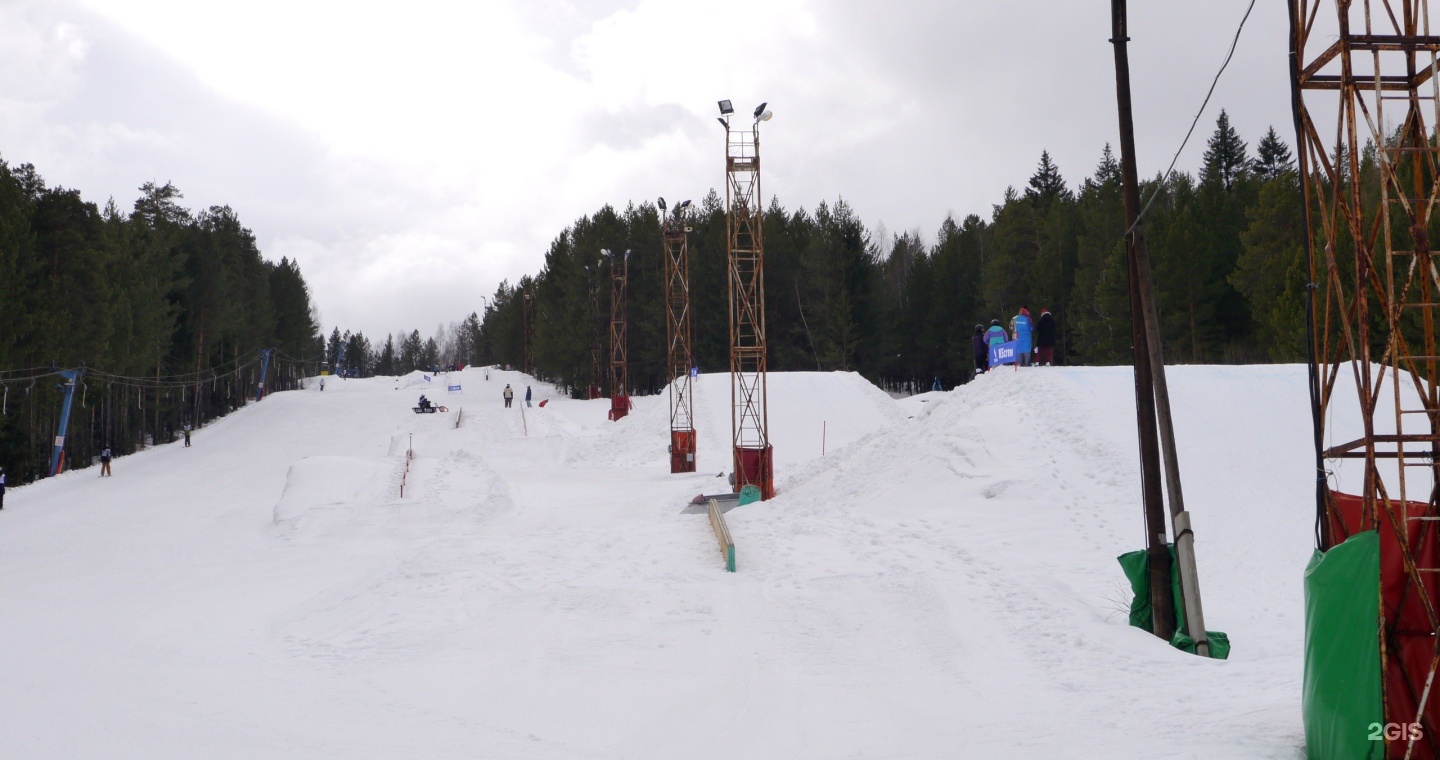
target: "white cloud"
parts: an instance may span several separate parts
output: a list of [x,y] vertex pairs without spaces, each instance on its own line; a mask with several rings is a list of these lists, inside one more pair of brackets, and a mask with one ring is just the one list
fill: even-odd
[[[9,160],[33,161],[51,183],[77,187],[99,203],[112,194],[125,207],[144,180],[174,181],[194,208],[231,204],[269,255],[299,257],[326,322],[374,333],[459,319],[504,279],[538,271],[548,244],[569,222],[600,207],[667,196],[699,198],[723,181],[723,134],[714,122],[715,100],[730,97],[742,112],[767,99],[777,116],[765,126],[765,191],[794,209],[843,196],[864,218],[931,234],[948,212],[986,214],[1008,184],[1023,184],[1046,148],[1073,184],[1092,169],[1115,130],[1108,3],[974,3],[861,0],[733,0],[724,4],[660,0],[496,0],[410,4],[265,0],[220,5],[169,0],[17,0],[0,8],[0,144]],[[1146,175],[1164,167],[1218,65],[1246,3],[1131,7],[1131,29],[1141,169]],[[1258,7],[1237,58],[1181,167],[1194,167],[1220,105],[1253,145],[1268,124],[1289,124],[1283,7]]]

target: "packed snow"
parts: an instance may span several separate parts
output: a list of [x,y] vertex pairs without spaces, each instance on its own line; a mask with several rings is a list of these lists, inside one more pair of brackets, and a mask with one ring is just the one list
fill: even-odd
[[[607,422],[608,400],[574,401],[519,373],[474,368],[444,376],[339,380],[273,396],[196,432],[192,448],[171,443],[116,460],[110,479],[89,468],[11,490],[0,518],[0,746],[3,758],[1182,758],[1303,758],[1300,706],[1303,620],[1302,573],[1313,547],[1313,459],[1304,367],[1171,367],[1171,394],[1209,628],[1228,632],[1235,648],[1228,662],[1191,657],[1125,622],[1129,593],[1115,556],[1143,546],[1132,380],[1127,368],[1036,368],[995,372],[961,388],[895,400],[852,373],[772,373],[768,408],[777,472],[777,498],[728,512],[739,572],[727,574],[707,518],[681,512],[694,494],[728,491],[730,392],[726,375],[702,375],[695,385],[698,472],[669,474],[667,396],[639,397],[629,418]],[[449,410],[432,416],[411,413],[420,391]],[[507,382],[517,391],[514,409],[500,402]],[[523,407],[528,384],[538,406]]]

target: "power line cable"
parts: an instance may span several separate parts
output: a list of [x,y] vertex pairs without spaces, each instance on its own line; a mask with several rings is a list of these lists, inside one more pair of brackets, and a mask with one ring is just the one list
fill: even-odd
[[1125,232],[1122,238],[1128,237],[1136,228],[1144,217],[1155,200],[1166,185],[1182,152],[1185,148],[1206,108],[1221,77],[1231,61],[1246,23],[1255,5],[1255,0],[1251,0],[1247,9],[1239,24],[1226,57],[1216,74],[1202,103],[1163,177],[1154,189],[1135,220]]

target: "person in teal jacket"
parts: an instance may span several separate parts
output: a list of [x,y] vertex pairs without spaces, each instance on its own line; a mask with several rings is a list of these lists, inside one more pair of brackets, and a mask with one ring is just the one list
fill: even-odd
[[991,326],[985,333],[985,339],[987,344],[992,346],[1007,342],[1009,339],[1009,335],[998,319],[992,320]]
[[1031,362],[1032,342],[1032,325],[1028,309],[1022,307],[1019,314],[1012,318],[1010,325],[1014,338],[1017,343],[1017,358],[1019,366],[1030,366]]

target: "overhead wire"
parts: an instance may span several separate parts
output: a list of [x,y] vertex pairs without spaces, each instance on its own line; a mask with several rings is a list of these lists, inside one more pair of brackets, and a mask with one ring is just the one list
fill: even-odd
[[1238,46],[1239,39],[1255,5],[1255,0],[1251,0],[1233,38],[1228,52],[1220,68],[1212,80],[1209,89],[1186,134],[1160,181],[1156,186],[1134,221],[1121,237],[1126,239],[1138,226],[1158,196],[1167,184],[1180,156],[1194,132],[1214,92],[1220,78],[1228,66]]

